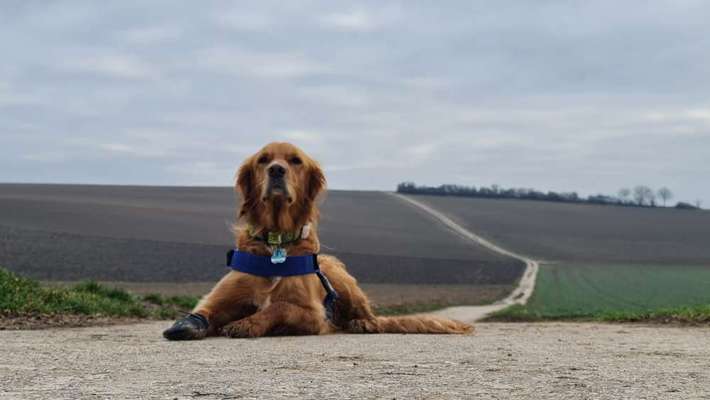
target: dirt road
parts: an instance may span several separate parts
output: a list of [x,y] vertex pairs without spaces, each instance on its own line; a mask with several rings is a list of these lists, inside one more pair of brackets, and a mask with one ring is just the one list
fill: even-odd
[[483,318],[489,314],[503,309],[514,304],[525,304],[534,290],[539,265],[538,261],[504,248],[487,240],[465,228],[441,212],[432,208],[425,204],[410,197],[397,193],[387,192],[391,195],[400,200],[424,211],[454,233],[469,241],[474,245],[486,248],[498,254],[516,259],[525,263],[526,267],[512,292],[506,297],[492,304],[483,306],[463,306],[451,307],[440,310],[436,314],[445,317],[457,319],[463,321],[476,321]]
[[478,333],[471,336],[384,335],[336,335],[317,337],[264,338],[255,340],[215,338],[197,342],[167,342],[159,334],[170,322],[155,322],[136,325],[38,331],[0,331],[0,399],[148,398],[171,399],[344,398],[368,399],[505,398],[599,399],[638,398],[684,399],[710,398],[710,328],[688,328],[649,326],[558,323],[536,324],[477,324]]

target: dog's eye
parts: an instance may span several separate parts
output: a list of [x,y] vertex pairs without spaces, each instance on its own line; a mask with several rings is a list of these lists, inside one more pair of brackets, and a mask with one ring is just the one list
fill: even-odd
[[289,161],[291,164],[298,165],[302,164],[302,161],[300,157],[294,156]]
[[257,161],[257,163],[262,164],[269,162],[267,161],[269,160],[267,155],[262,155]]

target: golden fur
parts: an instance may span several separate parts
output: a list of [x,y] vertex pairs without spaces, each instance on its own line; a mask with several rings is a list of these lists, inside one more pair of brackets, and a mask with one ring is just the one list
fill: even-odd
[[[326,292],[315,274],[270,279],[234,271],[229,272],[200,302],[193,311],[206,317],[209,322],[208,335],[224,335],[232,337],[254,337],[283,334],[325,334],[339,331],[359,333],[468,333],[473,331],[473,326],[461,322],[428,316],[383,317],[374,315],[366,296],[340,261],[333,256],[319,255],[318,260],[321,269],[331,282],[338,294],[333,321],[326,320],[323,302]],[[285,247],[288,254],[292,256],[319,253],[320,247],[317,229],[318,215],[317,198],[325,189],[325,177],[318,163],[296,147],[287,143],[271,143],[243,162],[237,174],[236,188],[243,201],[237,217],[238,222],[249,224],[259,232],[274,231],[295,231],[308,222],[312,226],[308,237]],[[260,255],[270,255],[271,251],[263,242],[253,239],[244,228],[237,230],[237,247],[241,250]],[[285,169],[282,188],[272,190],[268,169],[274,166]]]

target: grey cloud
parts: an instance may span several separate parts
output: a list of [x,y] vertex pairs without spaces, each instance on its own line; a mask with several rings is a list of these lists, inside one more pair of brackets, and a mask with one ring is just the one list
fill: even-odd
[[545,2],[533,1],[495,4],[488,2],[361,2],[350,4],[319,1],[214,3],[166,2],[17,2],[5,4],[0,18],[3,28],[0,44],[6,62],[0,68],[0,181],[29,181],[162,184],[230,184],[234,170],[243,157],[270,140],[292,140],[319,158],[328,170],[331,188],[392,189],[398,181],[410,179],[423,183],[488,184],[613,193],[621,186],[639,183],[670,186],[681,200],[710,199],[710,189],[703,184],[710,172],[710,100],[710,28],[705,20],[710,11],[706,2]]

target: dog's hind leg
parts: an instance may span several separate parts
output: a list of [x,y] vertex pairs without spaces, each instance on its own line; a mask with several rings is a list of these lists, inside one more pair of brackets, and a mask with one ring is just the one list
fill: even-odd
[[311,335],[329,333],[334,331],[334,327],[326,320],[324,311],[322,307],[305,307],[286,302],[275,302],[246,318],[229,323],[223,327],[222,332],[225,336],[240,338],[258,337],[279,334],[302,335]]

